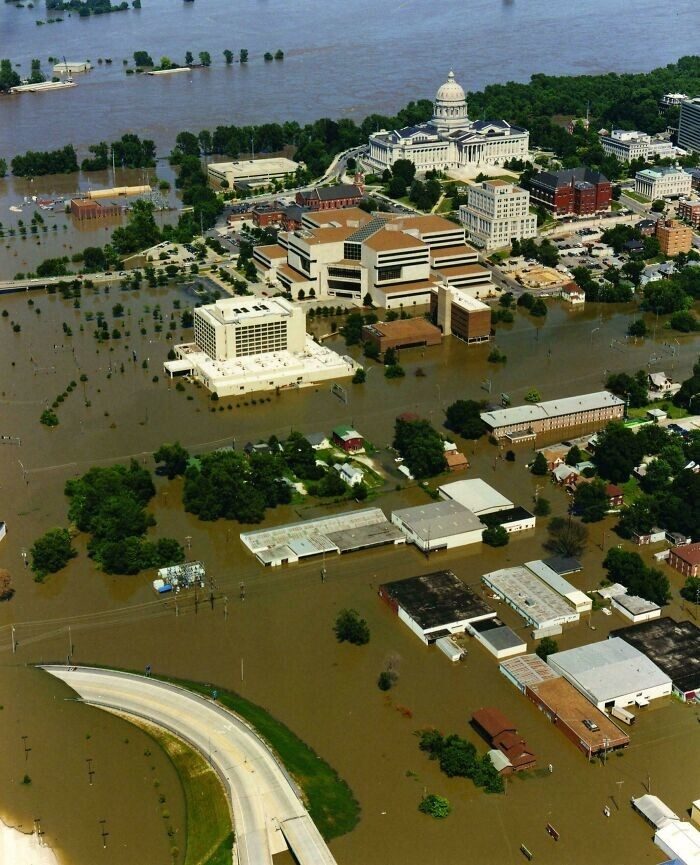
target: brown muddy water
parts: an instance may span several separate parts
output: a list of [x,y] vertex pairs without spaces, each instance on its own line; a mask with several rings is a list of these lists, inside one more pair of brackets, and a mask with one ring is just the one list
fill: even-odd
[[[65,658],[70,632],[76,663],[94,662],[194,678],[234,688],[273,712],[330,762],[350,784],[363,809],[357,830],[330,845],[340,865],[403,865],[417,863],[504,865],[521,862],[521,842],[543,863],[638,865],[663,861],[647,824],[629,809],[629,796],[642,794],[646,783],[680,815],[696,797],[700,763],[697,710],[668,700],[641,713],[625,755],[590,765],[498,672],[497,663],[476,645],[458,667],[414,637],[375,596],[380,582],[448,566],[475,589],[484,571],[541,556],[544,525],[513,539],[506,549],[470,548],[424,558],[412,548],[382,549],[327,560],[328,578],[322,585],[317,562],[263,570],[241,546],[237,523],[201,523],[181,511],[181,483],[157,479],[155,533],[191,539],[191,556],[204,560],[217,585],[214,607],[181,596],[178,607],[153,595],[149,575],[110,578],[95,571],[78,538],[79,558],[41,585],[34,583],[20,555],[43,530],[66,523],[65,480],[94,465],[134,456],[152,467],[151,453],[162,441],[178,439],[195,452],[299,429],[307,433],[350,421],[374,443],[388,479],[378,503],[386,510],[428,500],[419,487],[404,488],[386,447],[398,412],[415,410],[439,424],[444,406],[459,397],[486,397],[482,384],[489,378],[494,396],[507,391],[516,404],[533,385],[547,398],[601,388],[606,370],[634,370],[659,357],[651,366],[684,378],[698,352],[698,339],[681,338],[672,353],[666,333],[636,345],[620,345],[634,308],[589,306],[573,314],[552,300],[546,323],[539,327],[518,311],[515,324],[499,331],[497,343],[510,359],[501,369],[487,363],[488,349],[448,340],[442,347],[401,353],[407,378],[388,382],[374,364],[364,386],[349,387],[346,405],[321,386],[238,405],[221,399],[215,410],[204,392],[190,386],[180,393],[164,378],[161,365],[170,343],[165,339],[174,298],[186,301],[182,288],[137,292],[84,293],[79,309],[55,295],[0,297],[9,317],[0,319],[0,434],[21,436],[22,446],[0,445],[0,499],[9,534],[0,546],[0,566],[12,571],[16,598],[0,607],[0,687],[3,691],[0,811],[21,823],[38,815],[70,863],[93,865],[101,838],[93,817],[104,809],[86,783],[85,756],[111,774],[109,807],[116,810],[108,855],[126,843],[130,862],[164,861],[160,824],[140,819],[153,802],[139,733],[121,721],[62,699],[70,692],[25,665]],[[472,710],[495,704],[515,721],[548,772],[509,782],[507,796],[483,796],[466,781],[446,778],[418,751],[414,730],[430,725],[468,737],[484,750],[468,723]],[[484,442],[462,444],[473,465],[465,476],[481,476],[518,503],[531,503],[537,481],[523,467],[530,450],[519,450],[515,464],[497,459],[498,450]],[[330,627],[337,612],[353,606],[367,618],[373,637],[366,648],[336,644]],[[610,523],[594,525],[577,587],[590,589],[602,579],[602,547],[616,541]],[[624,620],[598,614],[565,632],[559,643],[564,648],[601,638]],[[424,790],[448,796],[455,811],[446,821],[432,821],[415,810]],[[100,310],[125,336],[98,346],[84,313]],[[29,789],[11,784],[22,770],[22,734],[28,728],[37,765]],[[50,431],[37,422],[41,411],[73,379],[79,385],[57,409],[61,425]],[[386,696],[375,682],[390,654],[399,657],[400,683]],[[298,519],[327,509],[289,506],[270,513],[268,524]],[[74,773],[83,785],[81,807],[65,808]],[[565,496],[544,481],[555,514],[565,512]],[[498,604],[503,620],[527,636],[518,616]],[[177,800],[177,785],[158,767],[169,802]],[[154,332],[152,309],[158,303],[165,315],[163,334]],[[679,581],[669,572],[675,593],[669,614],[686,617],[678,602]],[[113,323],[112,306],[120,301],[129,312]],[[548,821],[561,832],[558,844],[544,832]],[[12,654],[10,625],[14,623],[18,647]]]

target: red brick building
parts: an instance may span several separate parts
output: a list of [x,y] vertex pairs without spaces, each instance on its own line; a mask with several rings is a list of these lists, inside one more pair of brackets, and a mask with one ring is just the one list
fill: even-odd
[[700,573],[700,543],[694,543],[674,548],[669,551],[668,564],[686,577],[697,577]]
[[298,192],[296,196],[296,203],[313,211],[338,209],[343,208],[357,206],[362,199],[363,195],[362,189],[354,184],[339,184],[329,187],[321,187]]
[[610,507],[618,507],[624,505],[624,491],[618,486],[613,484],[609,484],[605,486],[605,491]]
[[610,181],[601,173],[585,167],[553,172],[544,171],[537,174],[530,180],[530,193],[531,203],[542,206],[556,215],[574,214],[579,215],[587,215],[609,209],[612,192]]
[[270,204],[262,203],[255,206],[251,211],[252,220],[254,225],[259,228],[264,228],[273,225],[279,225],[282,220],[283,213],[281,208]]
[[526,742],[517,732],[515,727],[498,709],[489,707],[477,710],[472,717],[472,722],[478,731],[484,736],[491,746],[501,751],[508,759],[512,766],[512,771],[521,771],[534,768],[536,764],[536,757],[529,749]]
[[87,199],[72,199],[70,203],[70,213],[79,220],[96,219],[105,218],[122,214],[125,208],[121,205],[115,204],[103,204],[97,200]]
[[700,199],[683,199],[678,202],[677,211],[678,218],[688,221],[692,226],[696,228],[700,227]]

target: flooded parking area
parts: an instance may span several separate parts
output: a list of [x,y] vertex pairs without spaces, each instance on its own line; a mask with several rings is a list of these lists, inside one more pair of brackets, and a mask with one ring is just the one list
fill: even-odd
[[[501,673],[494,658],[473,641],[463,662],[454,665],[434,647],[427,647],[376,597],[380,583],[447,567],[496,609],[499,617],[534,648],[522,619],[483,590],[481,574],[542,557],[545,520],[498,550],[478,545],[425,556],[409,545],[325,556],[325,583],[317,559],[266,569],[238,539],[242,531],[329,515],[340,508],[316,504],[278,507],[261,526],[200,522],[182,510],[182,483],[158,477],[151,509],[158,523],[154,533],[187,540],[189,557],[203,561],[215,581],[214,602],[181,593],[176,600],[155,597],[149,571],[134,577],[107,576],[95,570],[79,535],[77,559],[39,585],[24,564],[23,554],[47,528],[66,524],[65,481],[96,465],[134,457],[153,469],[152,453],[162,442],[178,440],[194,453],[300,431],[319,432],[346,421],[377,447],[376,458],[389,479],[371,505],[390,510],[430,501],[419,485],[406,485],[388,451],[395,415],[412,410],[440,425],[445,407],[458,398],[497,399],[505,391],[516,405],[535,386],[545,399],[601,389],[607,371],[650,367],[682,380],[697,356],[697,340],[626,342],[624,335],[635,308],[589,306],[573,314],[552,300],[544,325],[517,311],[514,324],[498,331],[495,342],[509,359],[497,367],[487,362],[489,348],[446,340],[442,346],[400,352],[406,379],[389,381],[374,363],[364,385],[347,385],[348,403],[342,403],[327,386],[215,403],[190,383],[181,391],[161,371],[171,343],[192,337],[179,327],[179,316],[190,300],[183,289],[172,287],[134,292],[83,290],[80,299],[36,293],[0,297],[0,415],[0,434],[19,437],[21,444],[0,444],[0,502],[9,533],[0,544],[0,567],[10,570],[16,591],[13,601],[0,605],[0,717],[0,811],[11,822],[31,821],[37,814],[68,863],[91,865],[102,855],[99,819],[109,819],[105,862],[169,862],[169,847],[151,774],[156,771],[177,826],[178,780],[141,733],[118,719],[68,700],[66,689],[26,665],[42,661],[64,661],[70,644],[75,664],[103,664],[200,680],[237,690],[284,721],[347,779],[363,809],[355,831],[330,843],[339,864],[385,865],[428,862],[506,864],[522,862],[521,842],[543,863],[657,863],[663,860],[648,826],[628,805],[648,788],[682,816],[699,793],[698,709],[668,699],[640,712],[623,755],[589,763]],[[496,706],[514,721],[538,759],[534,773],[509,780],[506,795],[486,796],[465,779],[448,779],[418,748],[415,730],[430,726],[468,738],[483,753],[487,747],[469,725],[472,712],[483,706]],[[530,506],[540,484],[556,515],[566,511],[566,495],[524,469],[533,445],[518,446],[514,463],[499,458],[499,450],[485,440],[459,443],[471,464],[464,477],[481,477],[517,504]],[[618,541],[608,520],[592,525],[583,571],[568,578],[584,592],[600,584],[604,549]],[[602,638],[626,620],[596,611],[559,637],[560,649]],[[367,620],[372,638],[365,648],[336,643],[331,626],[342,608],[354,608]],[[431,821],[416,810],[424,791],[448,796],[454,811],[446,821]],[[39,423],[40,414],[72,380],[77,384],[56,409],[60,425],[50,430]],[[399,680],[389,693],[379,691],[376,679],[391,657]],[[98,311],[120,335],[101,344],[92,336]],[[690,616],[675,599],[667,611],[676,619]],[[86,758],[95,760],[95,784],[89,788]],[[544,830],[548,822],[561,834],[557,843]],[[23,734],[32,748],[24,770]],[[26,770],[32,785],[14,786]],[[668,571],[676,597],[680,582]],[[325,345],[344,348],[340,336]]]

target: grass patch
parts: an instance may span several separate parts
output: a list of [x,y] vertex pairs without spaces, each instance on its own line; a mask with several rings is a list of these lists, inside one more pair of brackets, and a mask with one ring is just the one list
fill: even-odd
[[186,824],[184,865],[223,865],[231,862],[231,852],[234,836],[231,830],[231,817],[226,797],[219,778],[199,753],[181,740],[158,726],[137,722],[163,749],[174,766],[182,785],[185,798]]
[[662,408],[667,414],[669,418],[678,419],[688,416],[687,409],[675,405],[668,400],[663,402],[656,402],[650,403],[645,406],[637,408],[629,408],[627,413],[629,418],[642,418],[646,419],[646,413],[649,409],[656,408]]
[[645,204],[651,203],[649,199],[639,194],[634,191],[626,189],[622,191],[622,194],[627,196],[640,203]]
[[621,485],[624,495],[624,502],[626,506],[630,505],[640,496],[641,492],[638,479],[635,477],[631,476],[625,483]]
[[[351,831],[359,823],[360,807],[347,783],[338,776],[337,772],[286,726],[275,718],[266,710],[235,693],[210,684],[161,676],[153,676],[210,698],[213,687],[218,691],[217,702],[236,713],[249,722],[274,751],[303,791],[309,813],[324,838],[328,840]],[[206,865],[218,865],[215,859]]]

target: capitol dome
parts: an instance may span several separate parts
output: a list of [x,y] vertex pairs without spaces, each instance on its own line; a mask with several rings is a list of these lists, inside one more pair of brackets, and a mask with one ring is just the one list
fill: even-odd
[[450,70],[446,82],[441,85],[436,94],[436,102],[449,103],[464,103],[466,99],[464,90],[455,79],[454,72]]
[[451,132],[465,127],[468,122],[466,97],[463,89],[456,81],[453,71],[450,71],[446,81],[441,85],[436,94],[433,117],[430,124],[440,132]]

